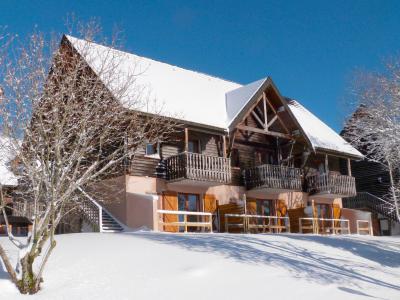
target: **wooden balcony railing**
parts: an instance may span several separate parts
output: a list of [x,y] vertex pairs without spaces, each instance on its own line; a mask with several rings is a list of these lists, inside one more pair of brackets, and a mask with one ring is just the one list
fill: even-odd
[[227,184],[231,182],[231,172],[230,159],[228,158],[219,157],[187,152],[180,153],[181,154],[167,158],[165,162],[166,164],[166,168],[167,180],[172,181],[187,179],[223,183]]
[[318,174],[306,177],[307,183],[307,191],[311,194],[327,194],[338,195],[346,197],[355,196],[356,194],[355,178],[350,176],[331,173],[327,174]]
[[288,167],[277,165],[264,164],[256,167],[247,169],[243,171],[244,181],[247,189],[262,188],[278,189],[287,190],[302,190],[302,184],[301,169]]

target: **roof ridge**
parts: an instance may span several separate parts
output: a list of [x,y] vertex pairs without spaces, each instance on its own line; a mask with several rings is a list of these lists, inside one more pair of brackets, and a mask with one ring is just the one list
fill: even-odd
[[119,49],[110,46],[106,46],[97,42],[75,37],[71,35],[65,34],[64,34],[68,39],[71,38],[82,41],[86,41],[86,42],[94,44],[101,47],[109,48],[122,53],[135,56],[139,58],[145,59],[148,60],[175,68],[181,69],[182,70],[191,72],[200,75],[213,78],[222,81],[228,82],[239,85],[237,88],[239,88],[245,86],[241,83],[236,82],[232,80],[227,79],[214,75],[208,74],[204,72],[194,70],[185,68],[175,65],[166,62],[151,58],[139,55],[134,53]]

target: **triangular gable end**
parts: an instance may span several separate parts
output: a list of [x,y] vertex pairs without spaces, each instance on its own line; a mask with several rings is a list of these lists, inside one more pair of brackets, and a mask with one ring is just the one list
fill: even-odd
[[[229,106],[233,106],[233,102],[241,101],[243,104],[241,110],[237,112],[235,117],[229,123],[228,128],[230,132],[238,130],[253,133],[264,134],[268,136],[290,140],[296,139],[300,137],[304,138],[309,147],[314,150],[311,143],[289,108],[287,102],[280,94],[271,78],[266,78],[255,82],[227,94],[227,108],[229,111]],[[248,99],[238,99],[237,95],[246,95],[246,91],[240,91],[241,89],[246,90],[254,89],[257,85],[258,87]]]

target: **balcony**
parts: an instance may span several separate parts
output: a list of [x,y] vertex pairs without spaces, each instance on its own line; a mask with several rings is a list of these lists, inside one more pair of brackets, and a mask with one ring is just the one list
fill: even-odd
[[311,195],[317,196],[325,198],[338,198],[355,196],[356,194],[355,178],[351,176],[337,174],[332,172],[327,173],[329,174],[318,174],[306,177],[307,185],[307,192]]
[[277,165],[264,164],[260,166],[255,167],[244,170],[243,174],[246,188],[249,190],[254,189],[261,190],[265,192],[276,193],[292,191],[302,191],[302,174],[301,169],[288,167]]
[[165,160],[167,180],[171,182],[189,183],[188,182],[200,184],[210,185],[227,184],[231,183],[231,172],[230,159],[221,157],[205,155],[196,153],[185,152],[168,158]]

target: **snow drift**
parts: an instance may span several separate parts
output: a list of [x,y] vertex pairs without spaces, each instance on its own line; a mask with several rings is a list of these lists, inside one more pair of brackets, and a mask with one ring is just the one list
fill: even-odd
[[[400,239],[392,237],[348,236],[320,236],[293,234],[281,235],[185,234],[177,234],[146,232],[106,234],[95,233],[75,234],[57,236],[58,245],[45,273],[43,288],[36,296],[21,296],[8,279],[7,274],[0,268],[0,299],[175,299],[265,299],[269,297],[283,299],[361,299],[368,298],[391,299],[400,299]],[[0,243],[7,244],[6,238],[2,237]]]

